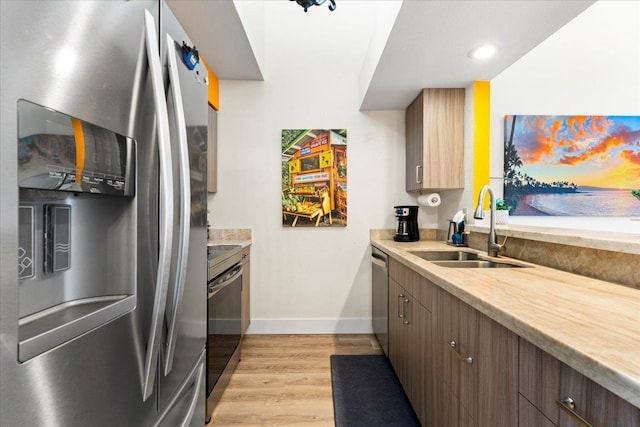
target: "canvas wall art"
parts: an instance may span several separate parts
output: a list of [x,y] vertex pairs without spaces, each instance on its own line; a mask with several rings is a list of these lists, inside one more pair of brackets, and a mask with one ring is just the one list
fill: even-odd
[[505,117],[504,198],[513,215],[615,216],[640,216],[640,200],[633,195],[640,189],[640,116],[557,116],[535,115],[509,115]]
[[283,129],[282,135],[282,227],[342,227],[347,225],[347,129]]

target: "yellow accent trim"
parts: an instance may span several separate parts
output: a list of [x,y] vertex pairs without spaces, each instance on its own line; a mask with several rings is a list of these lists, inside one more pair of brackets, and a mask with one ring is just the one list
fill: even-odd
[[200,59],[204,65],[207,70],[208,74],[208,102],[215,110],[220,111],[219,85],[219,80],[217,76],[208,65],[201,55]]
[[76,173],[75,182],[79,184],[82,182],[82,176],[85,164],[85,142],[83,129],[81,120],[75,118],[71,118],[71,122],[75,140],[76,152]]
[[474,174],[473,186],[474,190],[474,204],[477,199],[479,193],[483,186],[490,183],[490,81],[475,81],[473,85],[474,93],[474,162],[473,166]]

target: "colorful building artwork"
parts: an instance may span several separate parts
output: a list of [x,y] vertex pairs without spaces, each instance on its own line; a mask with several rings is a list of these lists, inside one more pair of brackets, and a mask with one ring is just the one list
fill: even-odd
[[347,129],[284,129],[282,133],[282,219],[284,227],[294,227],[347,226]]
[[640,200],[634,195],[640,188],[640,116],[573,116],[509,115],[505,118],[504,197],[513,215],[615,216],[640,216]]

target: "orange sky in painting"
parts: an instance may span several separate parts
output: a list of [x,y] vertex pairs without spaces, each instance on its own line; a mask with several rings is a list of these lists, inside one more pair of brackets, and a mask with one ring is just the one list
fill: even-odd
[[603,153],[607,153],[611,148],[623,145],[627,142],[625,137],[618,135],[612,135],[595,144],[595,145],[586,150],[581,153],[574,155],[569,155],[562,157],[558,163],[571,165],[582,162]]
[[[640,188],[640,117],[636,116],[517,116],[514,143],[522,163],[521,171],[542,182],[567,181],[578,185],[608,188]],[[505,116],[505,123],[507,127],[511,122],[512,116]],[[505,136],[510,135],[506,128]]]

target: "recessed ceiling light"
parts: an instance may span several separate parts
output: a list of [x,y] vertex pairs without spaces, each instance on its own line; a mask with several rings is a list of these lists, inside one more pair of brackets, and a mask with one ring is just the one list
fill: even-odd
[[473,59],[477,59],[481,60],[490,58],[490,57],[494,56],[497,51],[496,47],[492,45],[483,45],[475,48],[469,51],[468,56]]

